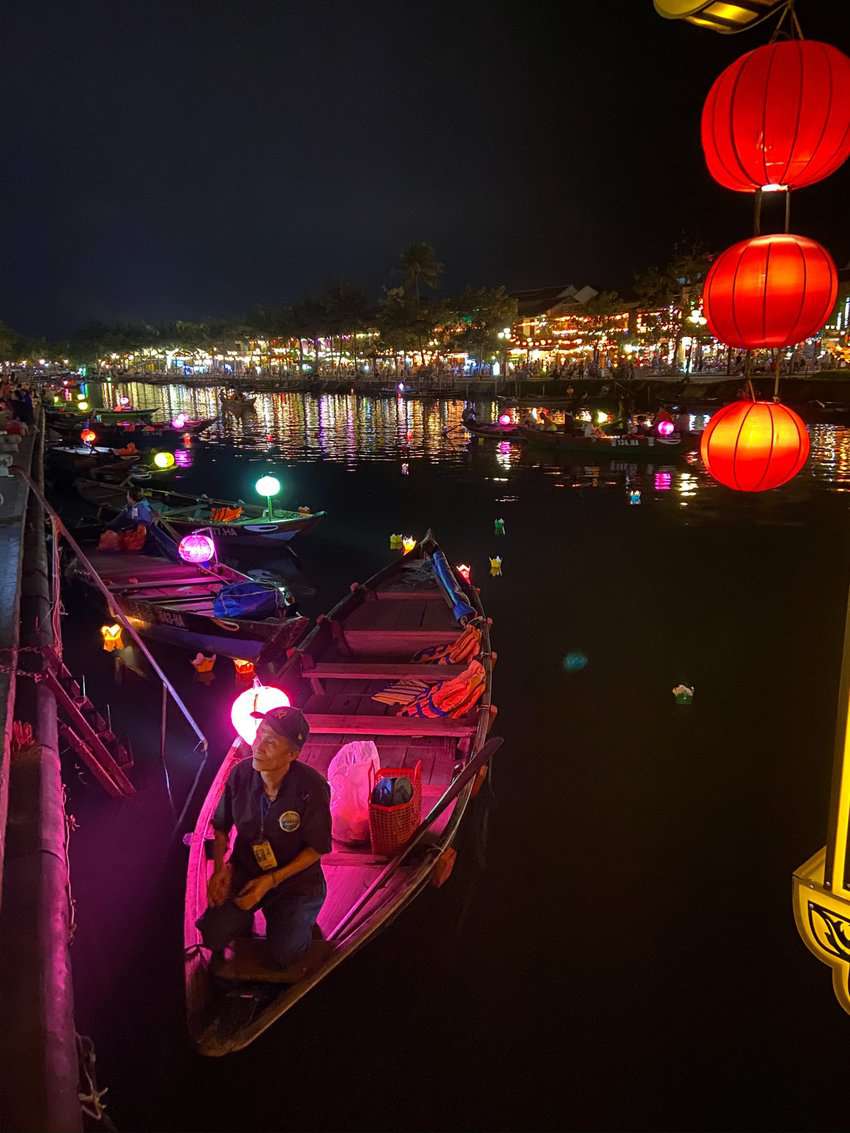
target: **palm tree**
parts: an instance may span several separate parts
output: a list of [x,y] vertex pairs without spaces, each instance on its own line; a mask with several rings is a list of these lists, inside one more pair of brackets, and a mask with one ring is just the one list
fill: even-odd
[[410,244],[401,254],[401,266],[406,292],[412,290],[418,307],[420,302],[420,286],[424,285],[432,289],[436,288],[443,271],[443,265],[437,260],[435,251],[429,243],[420,241]]

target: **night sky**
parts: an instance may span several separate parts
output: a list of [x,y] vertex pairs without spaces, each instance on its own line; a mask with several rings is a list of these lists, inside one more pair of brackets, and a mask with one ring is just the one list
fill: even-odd
[[[720,248],[751,233],[751,199],[716,187],[704,170],[698,134],[700,108],[711,81],[730,60],[767,40],[766,27],[728,38],[658,18],[648,0],[573,0],[527,5],[476,0],[421,4],[405,0],[261,2],[39,4],[7,3],[3,25],[4,140],[2,320],[27,334],[63,334],[86,319],[188,319],[242,314],[257,303],[282,303],[343,277],[379,293],[405,243],[428,239],[446,265],[445,289],[502,282],[512,289],[568,282],[628,290],[634,270],[668,258],[673,242],[686,236]],[[824,241],[841,266],[850,260],[850,164],[827,181],[794,196],[791,229]],[[850,5],[832,0],[798,0],[803,32],[850,50]]]

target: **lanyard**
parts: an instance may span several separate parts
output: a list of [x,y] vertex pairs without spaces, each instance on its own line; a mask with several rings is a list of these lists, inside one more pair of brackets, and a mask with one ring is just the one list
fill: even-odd
[[265,822],[270,810],[277,800],[277,795],[273,801],[268,797],[263,789],[260,796],[260,839],[264,841],[265,833]]

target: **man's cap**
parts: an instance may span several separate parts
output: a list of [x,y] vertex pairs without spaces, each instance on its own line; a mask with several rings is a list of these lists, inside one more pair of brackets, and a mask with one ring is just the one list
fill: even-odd
[[251,714],[254,718],[263,721],[279,735],[301,746],[305,743],[309,733],[309,725],[300,709],[293,707],[279,706],[264,713],[255,711]]

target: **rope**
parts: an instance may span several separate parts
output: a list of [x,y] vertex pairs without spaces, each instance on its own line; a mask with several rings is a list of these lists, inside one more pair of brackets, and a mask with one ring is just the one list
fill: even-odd
[[78,1095],[82,1110],[87,1116],[100,1123],[106,1130],[115,1130],[116,1127],[106,1112],[106,1106],[103,1100],[109,1088],[98,1089],[96,1077],[96,1053],[92,1039],[77,1032],[76,1037],[80,1078],[80,1087]]

